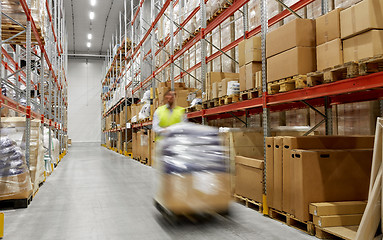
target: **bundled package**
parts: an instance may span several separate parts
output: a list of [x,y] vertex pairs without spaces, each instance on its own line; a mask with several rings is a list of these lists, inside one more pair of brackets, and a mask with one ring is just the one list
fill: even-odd
[[32,191],[32,187],[29,173],[24,156],[22,151],[15,141],[8,137],[9,136],[5,136],[0,138],[0,200],[15,199],[20,199],[27,198],[31,195]]
[[158,171],[156,202],[165,208],[176,214],[200,213],[209,212],[227,212],[230,199],[230,178],[227,169],[227,156],[217,129],[210,127],[198,125],[190,123],[180,123],[167,128],[164,138],[157,143],[157,152],[156,167]]

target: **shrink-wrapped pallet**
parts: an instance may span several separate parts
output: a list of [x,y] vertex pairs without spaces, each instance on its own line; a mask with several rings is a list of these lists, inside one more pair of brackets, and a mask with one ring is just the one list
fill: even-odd
[[168,128],[163,140],[156,143],[157,147],[157,151],[155,163],[158,174],[155,201],[164,208],[176,214],[204,213],[219,212],[227,212],[230,201],[230,183],[229,175],[227,171],[227,159],[225,150],[222,145],[222,141],[218,135],[218,130],[215,128],[187,123],[180,123],[172,126]]

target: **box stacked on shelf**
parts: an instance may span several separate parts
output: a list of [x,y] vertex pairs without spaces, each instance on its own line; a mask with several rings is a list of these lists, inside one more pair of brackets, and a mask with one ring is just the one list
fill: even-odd
[[338,65],[343,64],[343,54],[342,43],[340,37],[340,15],[341,9],[336,9],[316,19],[316,41],[317,49],[316,47],[317,59],[317,70],[321,71],[322,70]]
[[257,79],[257,72],[261,71],[262,67],[261,60],[262,62],[261,49],[261,38],[256,36],[245,40],[240,43],[238,48],[239,64],[239,73],[240,91],[243,91],[255,88],[261,88],[261,83]]
[[227,95],[227,90],[228,82],[232,81],[236,81],[238,82],[239,77],[238,73],[215,72],[214,72],[208,72],[207,75],[205,84],[206,88],[205,100],[211,100],[215,97],[223,96]]
[[343,41],[344,57],[344,62],[354,61],[358,61],[362,59],[369,58],[383,54],[383,0],[363,0],[363,1],[340,12],[341,26],[341,37]]
[[302,75],[316,70],[315,37],[315,21],[308,19],[296,19],[267,34],[267,45],[266,49],[267,63],[267,81],[272,82],[298,75]]

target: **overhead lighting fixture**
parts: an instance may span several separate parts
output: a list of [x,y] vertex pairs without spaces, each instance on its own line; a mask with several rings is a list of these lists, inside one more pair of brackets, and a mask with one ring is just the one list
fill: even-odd
[[90,2],[91,6],[95,6],[96,4],[96,0],[90,0]]
[[92,34],[89,33],[87,36],[90,41],[92,38]]
[[89,42],[87,42],[87,47],[90,48],[91,47],[91,43]]
[[90,12],[89,16],[91,20],[93,20],[95,16],[94,12]]

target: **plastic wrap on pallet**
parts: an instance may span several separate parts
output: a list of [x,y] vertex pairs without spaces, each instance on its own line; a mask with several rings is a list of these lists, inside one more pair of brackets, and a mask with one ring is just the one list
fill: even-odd
[[188,123],[182,123],[168,127],[163,139],[157,145],[157,151],[156,168],[158,173],[157,188],[155,199],[158,203],[167,209],[175,213],[191,213],[211,211],[227,211],[230,200],[230,185],[227,164],[228,159],[226,153],[223,143],[216,128]]
[[235,20],[234,24],[235,28],[235,39],[237,39],[241,37],[243,37],[244,33],[243,27],[243,18],[241,13],[237,11],[234,15]]
[[[217,52],[218,51],[216,48],[216,47],[221,48],[222,48],[221,43],[221,33],[220,28],[217,28],[212,31],[212,42],[214,46],[217,46],[212,48],[212,52],[213,54]],[[212,64],[213,69],[211,69],[215,72],[222,72],[221,56],[217,58],[213,59]]]
[[24,153],[20,146],[22,142],[18,133],[15,127],[5,127],[3,126],[0,130],[1,135],[0,140],[0,200],[28,198],[31,194],[32,190],[31,181],[29,171],[25,159]]
[[[295,12],[303,18],[307,18],[306,15],[306,7],[305,7],[301,9]],[[291,15],[283,19],[283,24],[285,24],[297,18],[295,15],[291,14]],[[284,2],[287,6],[291,6],[300,0],[285,0]],[[283,6],[281,9],[284,10]],[[278,25],[277,23],[276,25]]]
[[[233,35],[232,37],[232,33],[235,34],[232,31],[232,27],[234,23],[230,23],[231,21],[230,17],[229,19],[225,20],[221,26],[221,46],[222,48],[228,45],[235,40],[234,37]],[[225,55],[221,55],[222,63],[222,72],[235,72],[235,69],[232,68],[233,60],[228,57]],[[226,54],[230,55],[234,58],[235,58],[231,53],[231,51],[227,51]]]
[[335,7],[336,8],[347,8],[361,1],[362,0],[336,0],[334,1]]
[[142,120],[146,118],[150,117],[150,103],[145,103],[142,107],[139,113],[138,118],[140,120]]
[[260,1],[250,1],[249,0],[248,5],[249,27],[250,30],[255,28],[260,25],[260,15],[261,17],[260,4],[259,6]]
[[337,105],[337,111],[336,116],[333,110],[333,118],[336,117],[336,118],[338,129],[337,128],[338,135],[366,135],[373,134],[375,129],[374,125],[375,123],[375,119],[379,116],[378,105],[377,101],[372,101],[368,102],[352,103],[347,104]]
[[[273,17],[279,13],[279,3],[276,1],[268,1],[268,5],[267,7],[268,9],[267,14],[268,14],[267,16],[269,19]],[[278,24],[274,24],[274,25],[269,27],[268,30],[269,32],[274,30],[278,28],[279,26]],[[260,14],[261,16],[260,6],[258,6],[259,10],[256,14],[259,19],[259,24],[256,26],[260,25]],[[257,2],[259,2],[258,0]]]
[[239,81],[229,81],[227,84],[227,95],[232,95],[239,94],[240,90],[240,86],[238,82]]

